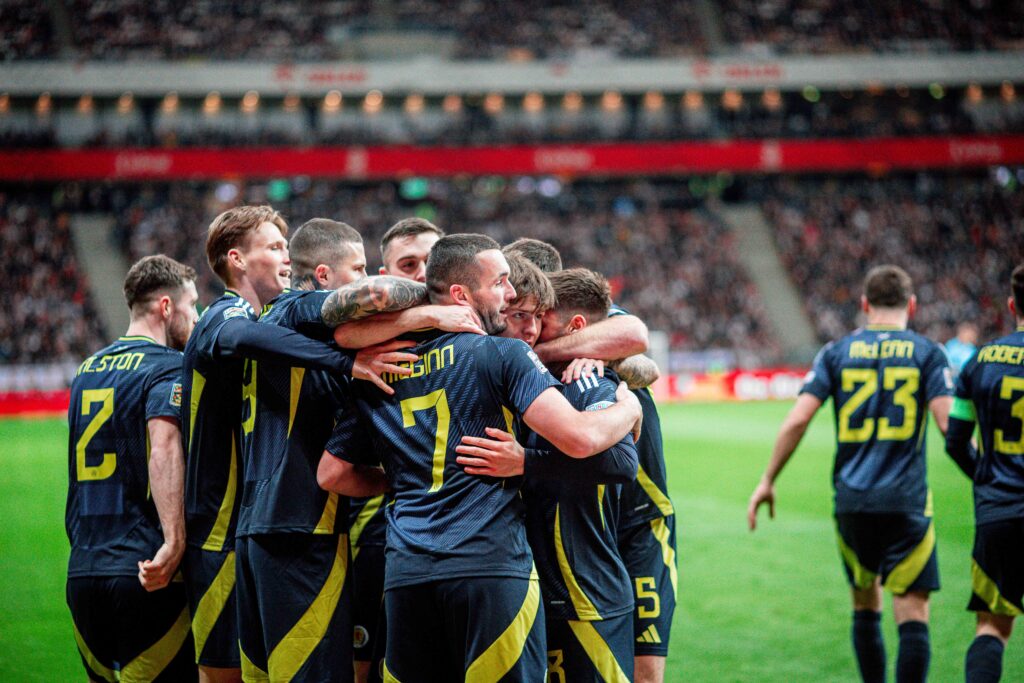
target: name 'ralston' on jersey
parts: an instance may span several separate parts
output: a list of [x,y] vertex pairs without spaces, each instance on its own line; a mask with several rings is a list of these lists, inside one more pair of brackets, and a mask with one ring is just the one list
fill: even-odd
[[974,489],[976,520],[978,524],[1004,519],[1024,518],[1024,326],[1012,334],[985,345],[967,363],[962,370],[956,387],[954,407],[951,416],[978,423],[981,445],[974,475]]
[[[622,484],[592,484],[566,478],[546,478],[528,476],[522,491],[527,510],[527,533],[538,571],[548,619],[596,621],[632,612],[634,601],[630,577],[617,548],[617,527],[620,517]],[[564,387],[563,393],[575,409],[582,411],[601,410],[614,404],[618,380],[610,370],[605,377],[585,377]],[[623,466],[623,479],[632,479],[637,469],[637,451],[629,433],[612,448],[616,450],[615,460]],[[551,452],[548,457],[564,457],[550,444],[533,432],[527,432],[527,446]],[[606,452],[592,457],[605,457]]]
[[66,529],[71,545],[69,576],[136,576],[139,562],[153,557],[163,542],[157,511],[150,495],[148,467],[149,455],[148,420],[163,417],[179,420],[182,392],[181,380],[182,354],[143,336],[123,337],[86,359],[80,366],[71,387],[69,411],[69,490],[66,509]]
[[[523,503],[516,485],[505,480],[468,475],[456,461],[456,449],[463,435],[486,436],[486,426],[509,431],[516,416],[523,414],[540,394],[557,383],[523,341],[470,334],[450,334],[433,331],[408,336],[418,343],[405,351],[419,355],[410,377],[384,376],[396,393],[390,397],[368,382],[353,383],[355,409],[339,422],[328,450],[338,457],[354,463],[375,463],[378,456],[387,470],[393,501],[387,505],[386,589],[444,579],[479,576],[531,577],[533,563],[525,532]],[[368,431],[374,443],[365,443]]]
[[929,404],[935,398],[952,394],[952,375],[945,353],[939,345],[916,333],[893,326],[870,325],[822,348],[801,390],[822,400],[833,399],[837,445],[833,475],[836,513],[889,512],[929,513],[929,496],[926,473],[925,446]]
[[[236,536],[271,533],[297,533],[332,534],[344,531],[346,520],[345,499],[341,499],[340,521],[338,494],[326,492],[317,485],[317,471],[320,459],[331,433],[349,380],[322,370],[293,367],[282,363],[248,360],[246,364],[247,400],[251,401],[249,419],[243,423],[243,488]],[[323,325],[320,310],[329,291],[286,291],[264,307],[259,323],[279,325],[326,343],[332,341],[333,328]]]
[[220,356],[217,343],[218,336],[225,323],[234,318],[257,319],[256,312],[242,296],[228,290],[204,311],[190,337],[184,352],[182,430],[186,459],[185,506],[187,544],[213,551],[233,549],[239,499],[237,495],[240,462],[244,359]]

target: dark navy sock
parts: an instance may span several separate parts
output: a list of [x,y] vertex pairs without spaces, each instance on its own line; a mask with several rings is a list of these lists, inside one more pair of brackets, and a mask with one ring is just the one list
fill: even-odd
[[997,683],[1001,677],[1004,644],[997,638],[989,635],[976,636],[967,652],[965,666],[966,674],[965,679],[967,683]]
[[899,625],[899,647],[896,668],[896,683],[922,683],[926,680],[930,662],[930,644],[929,631],[927,623],[918,621],[909,621]]
[[853,614],[852,635],[853,646],[862,678],[865,683],[885,683],[886,653],[880,625],[881,614],[872,610],[855,610]]

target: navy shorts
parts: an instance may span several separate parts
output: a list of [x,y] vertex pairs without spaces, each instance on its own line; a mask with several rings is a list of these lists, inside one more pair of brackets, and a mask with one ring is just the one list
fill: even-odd
[[351,599],[348,580],[349,552],[347,535],[285,534],[281,533],[237,538],[237,605],[243,676],[246,681],[353,681]]
[[547,624],[548,651],[548,683],[601,683],[634,680],[633,620],[632,612],[619,616],[597,621],[549,620]]
[[387,648],[384,680],[406,683],[450,683],[454,681],[501,681],[505,683],[536,683],[543,680],[546,667],[546,643],[543,607],[538,578],[487,577],[458,578],[389,589],[385,593],[387,621]]
[[972,596],[968,606],[969,610],[1013,617],[1020,616],[1024,611],[1022,596],[1024,592],[1024,519],[1006,519],[983,524],[977,526],[972,557]]
[[851,586],[858,589],[869,589],[879,578],[883,587],[896,595],[902,595],[908,592],[931,592],[940,588],[934,522],[929,515],[908,513],[836,513],[839,548],[845,573]]
[[[385,637],[384,624],[383,590],[385,563],[385,548],[381,546],[354,546],[352,550],[352,565],[351,572],[353,587],[353,638],[354,658],[358,661],[375,661],[383,657]],[[379,657],[374,657],[374,652],[379,652]]]
[[633,586],[635,606],[633,613],[633,636],[635,656],[667,656],[672,625],[677,599],[677,582],[675,514],[619,531],[618,547]]
[[192,629],[196,646],[197,661],[200,665],[215,668],[240,668],[241,662],[238,647],[238,634],[235,598],[235,551],[211,551],[187,545],[182,563],[186,592],[192,617]]
[[182,582],[177,581],[160,590],[147,592],[136,577],[76,577],[67,579],[66,598],[71,612],[75,637],[83,664],[90,680],[112,682],[118,680],[128,683],[148,681],[195,681],[198,675],[194,659],[193,641],[189,627],[190,617]]

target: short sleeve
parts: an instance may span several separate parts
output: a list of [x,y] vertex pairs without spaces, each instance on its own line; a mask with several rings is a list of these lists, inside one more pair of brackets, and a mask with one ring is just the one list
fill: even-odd
[[566,396],[577,409],[586,412],[600,410],[610,407],[616,403],[616,393],[617,383],[610,371],[606,377],[600,377],[595,374],[588,377],[582,377],[574,382],[566,392]]
[[346,405],[339,410],[335,425],[325,447],[325,451],[340,459],[353,464],[374,466],[380,464],[380,460],[375,450],[367,428],[361,428],[359,416],[355,408],[350,405]]
[[333,333],[334,328],[324,323],[322,315],[322,305],[331,292],[330,290],[319,290],[299,293],[289,310],[289,318],[287,326],[306,335],[319,339],[323,338],[325,334],[329,336]]
[[182,383],[181,379],[182,367],[181,358],[167,358],[151,376],[146,396],[146,420],[158,417],[169,417],[180,421],[182,394]]
[[935,344],[929,354],[924,369],[925,399],[929,402],[935,398],[942,396],[949,396],[953,394],[953,371],[948,358],[942,347]]
[[[541,361],[525,342],[517,339],[487,338],[494,344],[501,360],[501,381],[505,395],[511,403],[512,409],[519,415],[524,414],[536,398],[547,389],[558,384]],[[494,349],[482,344],[481,351],[487,353]]]
[[832,395],[833,387],[833,380],[829,368],[828,360],[834,344],[829,343],[819,351],[810,370],[805,377],[800,393],[809,393],[824,402]]
[[632,315],[628,310],[617,304],[612,304],[609,309],[608,314],[608,318],[619,316]]

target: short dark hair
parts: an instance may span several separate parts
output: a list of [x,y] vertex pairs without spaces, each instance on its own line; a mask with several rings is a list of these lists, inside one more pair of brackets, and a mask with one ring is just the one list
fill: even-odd
[[864,295],[869,305],[880,308],[901,308],[906,306],[913,294],[913,286],[912,281],[908,273],[898,266],[888,264],[874,267],[867,274],[864,281]]
[[562,270],[562,261],[559,251],[551,244],[537,239],[529,238],[521,238],[504,247],[503,251],[506,255],[513,254],[520,254],[529,260],[544,273],[552,273]]
[[545,311],[552,308],[555,303],[555,294],[547,275],[523,255],[514,253],[505,255],[510,268],[508,280],[516,291],[517,297],[510,305],[515,305],[530,296],[534,297],[537,303],[536,311]]
[[197,274],[193,268],[161,254],[144,257],[131,266],[124,280],[123,289],[126,302],[133,314],[141,313],[143,308],[162,294],[176,295],[187,282],[196,280]]
[[480,268],[476,260],[477,255],[483,251],[500,249],[499,244],[487,235],[466,233],[443,236],[432,248],[426,264],[426,282],[429,294],[432,298],[447,295],[451,284],[463,284],[475,290],[479,285]]
[[316,267],[320,264],[334,264],[347,256],[351,250],[350,244],[359,244],[363,242],[361,235],[352,227],[345,223],[324,218],[312,218],[296,230],[289,244],[289,257],[291,261],[291,280],[293,287],[314,276]]
[[444,231],[428,220],[418,217],[410,217],[400,220],[388,229],[382,238],[380,245],[380,249],[382,261],[386,260],[386,252],[391,242],[399,238],[418,235],[424,233],[431,232],[437,235],[439,238],[445,235]]
[[1016,315],[1021,318],[1024,318],[1024,262],[1015,268],[1012,272],[1010,281],[1012,294],[1017,311]]
[[241,246],[264,222],[269,222],[278,227],[284,237],[288,235],[288,225],[279,212],[267,205],[254,206],[250,205],[243,205],[226,210],[217,216],[209,226],[206,243],[206,251],[209,264],[212,270],[227,284],[227,255],[230,250]]
[[601,274],[584,268],[572,268],[548,275],[555,294],[555,309],[560,316],[581,314],[593,321],[604,319],[607,315],[612,302],[609,283]]

